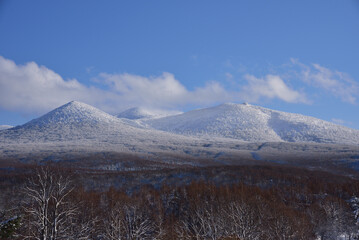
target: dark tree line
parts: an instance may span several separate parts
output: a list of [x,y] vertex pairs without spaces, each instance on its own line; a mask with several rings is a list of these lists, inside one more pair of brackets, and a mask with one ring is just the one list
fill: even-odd
[[7,194],[0,197],[6,200],[7,208],[2,208],[0,214],[0,239],[37,239],[41,240],[78,239],[102,239],[106,240],[135,239],[228,239],[253,240],[280,239],[301,239],[305,240],[316,239],[337,239],[341,236],[347,239],[358,239],[359,198],[354,197],[358,195],[359,181],[351,179],[328,179],[326,175],[315,174],[286,176],[277,171],[273,171],[272,175],[265,169],[251,175],[251,185],[248,180],[229,184],[220,184],[209,181],[195,181],[186,185],[163,185],[157,189],[152,186],[142,186],[139,190],[130,192],[112,187],[101,191],[86,189],[79,183],[75,174],[65,170],[46,167],[36,169],[35,173],[29,174],[26,178],[26,183],[21,186],[21,192],[12,198]]

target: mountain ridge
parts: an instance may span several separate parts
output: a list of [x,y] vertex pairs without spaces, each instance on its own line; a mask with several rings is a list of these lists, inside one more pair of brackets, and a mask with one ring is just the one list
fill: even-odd
[[61,141],[81,139],[88,139],[105,141],[125,136],[129,138],[135,138],[142,134],[149,137],[154,136],[162,138],[177,136],[201,138],[221,138],[235,141],[256,142],[290,142],[344,144],[359,145],[359,130],[352,129],[315,118],[293,113],[288,113],[252,105],[244,104],[227,103],[212,107],[194,110],[181,114],[157,118],[128,119],[115,117],[92,106],[76,101],[72,101],[53,110],[46,114],[23,125],[1,131],[0,136],[4,141],[11,139],[16,140],[25,139],[35,141]]
[[214,107],[194,110],[178,115],[155,119],[144,120],[141,122],[154,129],[181,134],[201,137],[202,136],[224,137],[252,142],[274,142],[278,141],[293,142],[308,142],[325,143],[352,144],[357,145],[359,142],[359,130],[352,129],[329,122],[312,117],[294,113],[288,113],[252,105],[246,104],[225,103]]
[[123,128],[125,126],[131,128],[125,122],[92,106],[76,101],[72,101],[49,112],[38,118],[32,120],[24,124],[1,132],[0,136],[7,137],[14,140],[18,139],[19,141],[32,139],[32,141],[60,141],[93,138],[97,135],[102,138],[102,133],[106,132],[107,136],[111,130],[115,133],[119,128]]
[[[33,161],[37,162],[48,161],[71,161],[81,165],[104,166],[108,169],[122,169],[120,160],[115,157],[105,157],[126,154],[134,155],[148,164],[158,161],[167,166],[177,166],[181,165],[192,166],[224,165],[239,164],[255,164],[261,162],[267,162],[295,164],[307,164],[317,166],[319,161],[327,165],[326,161],[347,166],[355,166],[359,152],[359,147],[355,134],[346,137],[350,140],[346,142],[340,139],[343,135],[342,129],[334,128],[342,134],[337,135],[341,143],[329,144],[325,142],[317,143],[318,139],[312,137],[309,142],[285,142],[278,136],[274,130],[265,132],[263,137],[262,123],[268,123],[272,119],[277,127],[287,128],[280,120],[293,125],[295,130],[302,130],[294,120],[300,120],[302,115],[277,115],[273,117],[277,112],[269,109],[247,105],[226,104],[210,108],[191,111],[189,118],[187,113],[170,117],[148,120],[138,120],[121,119],[104,112],[87,104],[76,102],[71,102],[23,125],[0,131],[0,161],[5,159],[16,159],[22,162]],[[155,129],[149,125],[150,121],[161,121],[170,119],[174,123],[180,121],[185,116],[185,124],[192,121],[196,126],[205,127],[208,121],[217,128],[202,128],[208,132],[193,135],[193,130],[187,134]],[[230,138],[228,134],[235,134],[240,133],[244,135],[250,133],[247,137],[255,136],[257,132],[262,133],[248,141],[242,139]],[[248,132],[245,128],[233,132],[233,126],[249,121],[245,127],[251,126],[252,130]],[[237,120],[238,115],[245,112],[247,117]],[[223,135],[211,133],[207,130],[216,130]],[[141,169],[142,163],[130,163]],[[290,135],[291,131],[287,131],[283,133]],[[316,122],[309,117],[310,122]],[[317,120],[320,125],[323,120]],[[299,132],[294,131],[294,137]],[[255,116],[253,123],[253,113]]]

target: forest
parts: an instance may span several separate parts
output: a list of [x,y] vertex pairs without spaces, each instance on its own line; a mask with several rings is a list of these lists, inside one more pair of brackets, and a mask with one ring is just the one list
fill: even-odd
[[8,168],[0,168],[0,239],[39,239],[43,240],[78,239],[102,239],[106,240],[125,239],[220,239],[256,240],[277,239],[281,240],[292,239],[308,240],[313,239],[359,239],[358,225],[359,211],[359,181],[352,177],[337,175],[323,171],[276,165],[229,166],[198,168],[166,169],[146,171],[141,170],[124,173],[119,172],[69,168],[54,164],[45,166],[25,165]]

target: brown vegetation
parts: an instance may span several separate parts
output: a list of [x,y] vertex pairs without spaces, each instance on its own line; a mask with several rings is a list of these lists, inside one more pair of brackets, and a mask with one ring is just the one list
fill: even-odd
[[124,173],[61,168],[57,167],[35,168],[27,166],[20,166],[15,170],[1,170],[1,216],[1,232],[8,220],[19,219],[21,225],[11,225],[14,231],[6,235],[0,235],[0,239],[189,239],[317,239],[335,239],[342,234],[355,240],[358,232],[356,206],[353,202],[353,196],[359,195],[359,180],[317,171],[310,171],[294,167],[250,166],[195,168],[188,168],[173,170],[128,172]]

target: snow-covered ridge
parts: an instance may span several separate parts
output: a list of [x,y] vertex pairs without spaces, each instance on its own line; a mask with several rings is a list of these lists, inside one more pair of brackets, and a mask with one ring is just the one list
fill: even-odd
[[288,142],[311,143],[325,143],[359,145],[359,131],[314,118],[298,114],[287,113],[247,104],[238,104],[228,103],[209,108],[195,110],[172,116],[157,118],[144,118],[133,120],[115,117],[89,105],[73,101],[23,125],[0,131],[0,143],[14,142],[19,143],[76,141],[80,143],[92,144],[100,141],[103,145],[112,144],[132,145],[132,150],[147,142],[156,142],[163,147],[170,141],[177,145],[183,145],[182,142],[201,141],[206,142],[209,138],[213,142],[230,141],[263,142]]
[[[135,154],[144,158],[157,158],[164,155],[167,161],[173,161],[179,156],[185,155],[186,158],[215,156],[218,152],[218,148],[228,144],[231,140],[219,141],[214,139],[209,141],[187,136],[183,136],[151,129],[146,129],[140,126],[134,121],[118,118],[86,104],[77,102],[70,102],[46,114],[23,125],[6,130],[0,131],[0,159],[9,157],[14,158],[26,158],[34,160],[41,158],[51,158],[56,155],[61,159],[71,156],[76,156],[85,154],[108,152]],[[207,144],[215,147],[209,149],[202,145]]]
[[[170,164],[185,164],[200,166],[213,163],[218,164],[229,164],[255,160],[260,161],[284,161],[295,158],[301,159],[347,159],[348,164],[356,160],[359,155],[359,131],[343,127],[317,119],[295,114],[284,113],[250,105],[226,104],[210,108],[191,111],[180,115],[155,119],[140,119],[134,120],[118,118],[86,104],[78,102],[71,102],[23,125],[0,131],[0,159],[21,159],[33,161],[47,161],[53,159],[76,159],[80,156],[91,155],[97,156],[103,153],[132,154],[148,160],[158,159]],[[105,156],[93,161],[107,161]],[[301,143],[289,143],[285,141],[299,142]],[[327,142],[336,144],[322,144]],[[166,130],[161,131],[154,128]],[[351,146],[341,144],[350,144]]]
[[359,145],[359,130],[355,130],[315,118],[297,114],[282,112],[248,104],[241,104],[227,103],[218,106],[190,111],[179,115],[155,119],[143,120],[142,123],[155,129],[180,134],[198,136],[205,136],[222,137],[247,141],[252,142],[278,142],[282,141],[289,142],[305,142],[350,144]]
[[177,144],[181,141],[191,141],[190,137],[173,136],[173,134],[151,129],[145,129],[135,122],[127,119],[120,119],[91,106],[80,102],[72,101],[46,114],[23,125],[8,129],[0,132],[0,148],[2,144],[34,144],[40,143],[50,144],[54,143],[59,144],[63,144],[66,149],[68,142],[72,142],[71,144],[91,146],[96,146],[96,150],[109,148],[108,146],[119,151],[130,148],[134,149],[145,143],[150,144],[153,142],[158,142],[165,143],[175,139]]

